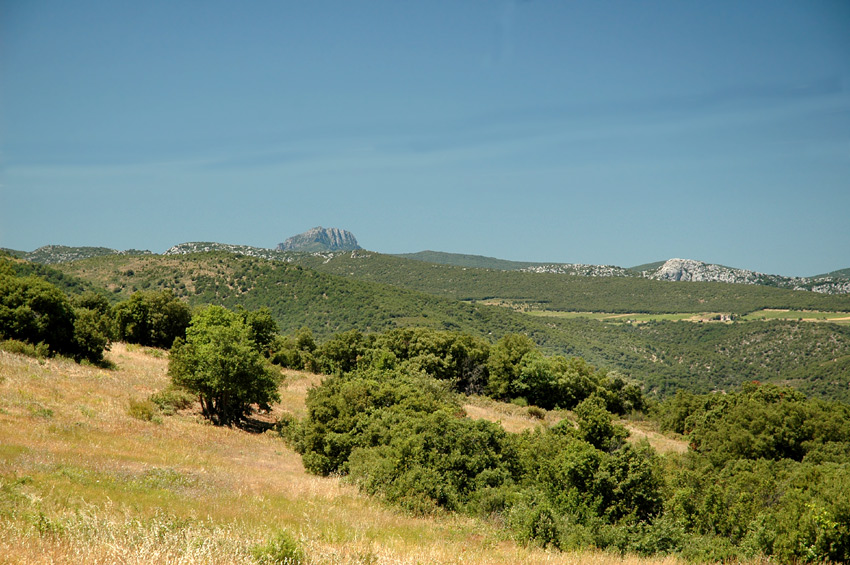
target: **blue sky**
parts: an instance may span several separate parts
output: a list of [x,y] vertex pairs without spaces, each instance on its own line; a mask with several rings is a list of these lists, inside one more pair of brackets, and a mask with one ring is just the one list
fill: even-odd
[[784,275],[811,275],[850,266],[850,4],[845,1],[585,2],[560,0],[296,1],[0,1],[0,246],[28,251],[49,243],[163,250],[182,241],[213,241],[269,247],[316,225],[349,229],[367,249],[391,253],[428,249],[524,260],[634,265],[678,256]]

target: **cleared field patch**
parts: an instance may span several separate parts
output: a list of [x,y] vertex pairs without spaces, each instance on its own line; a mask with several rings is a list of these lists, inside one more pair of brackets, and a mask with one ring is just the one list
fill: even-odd
[[[284,528],[296,540],[311,563],[592,563],[679,563],[675,558],[643,559],[592,552],[561,553],[516,545],[498,525],[457,515],[418,517],[399,512],[363,495],[339,478],[322,478],[305,473],[299,457],[273,433],[257,434],[209,425],[192,409],[148,421],[129,415],[130,402],[142,400],[168,385],[167,352],[115,344],[107,356],[116,369],[106,370],[62,360],[40,361],[0,351],[0,563],[252,563],[251,548]],[[288,372],[281,392],[284,400],[270,417],[287,412],[303,415],[306,391],[321,379],[316,375]]]
[[643,313],[618,313],[596,312],[567,312],[548,310],[530,310],[528,314],[540,317],[550,317],[570,319],[579,318],[586,318],[615,323],[643,323],[653,321],[678,321],[701,322],[714,322],[729,321],[729,314],[716,312],[651,314]]
[[550,310],[528,310],[527,314],[539,317],[549,317],[566,319],[585,318],[614,323],[643,323],[653,321],[681,321],[706,323],[713,322],[729,322],[733,320],[740,322],[772,320],[815,322],[827,322],[850,325],[850,312],[807,311],[764,309],[742,316],[733,317],[727,313],[716,312],[656,314],[638,313],[575,312],[566,312]]
[[846,312],[804,311],[798,311],[783,309],[764,309],[748,314],[740,319],[746,321],[769,320],[781,320],[815,322],[828,322],[846,325],[850,325],[850,313]]

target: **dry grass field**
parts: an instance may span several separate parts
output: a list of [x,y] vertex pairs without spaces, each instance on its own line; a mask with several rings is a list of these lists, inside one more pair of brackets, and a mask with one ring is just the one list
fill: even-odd
[[[459,516],[416,517],[402,513],[362,495],[339,478],[321,478],[306,474],[297,455],[272,433],[256,434],[208,425],[192,410],[147,421],[129,415],[129,406],[168,385],[166,352],[115,343],[107,356],[114,369],[101,369],[58,359],[41,361],[0,351],[0,563],[252,563],[251,548],[283,529],[299,542],[308,563],[470,563],[563,563],[567,564],[678,563],[674,558],[650,560],[589,552],[561,553],[516,545],[498,525]],[[319,380],[319,376],[287,371],[279,409],[303,416],[306,391]],[[496,407],[479,403],[469,410],[471,417],[503,418],[508,429],[522,429],[520,413],[495,415]]]
[[[469,398],[464,407],[467,416],[474,419],[483,419],[500,424],[507,432],[518,433],[540,426],[552,426],[565,419],[575,422],[575,417],[570,411],[558,410],[541,411],[537,409],[519,406],[512,404],[499,402],[489,398],[477,396]],[[625,427],[630,433],[628,441],[635,443],[646,439],[658,453],[666,453],[670,452],[683,453],[687,451],[687,443],[681,439],[672,438],[660,433],[653,422],[646,420],[619,420],[615,422]]]

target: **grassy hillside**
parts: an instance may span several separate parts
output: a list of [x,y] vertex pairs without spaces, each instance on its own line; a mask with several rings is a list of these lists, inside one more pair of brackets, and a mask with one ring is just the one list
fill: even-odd
[[393,256],[425,262],[432,263],[465,267],[504,270],[517,270],[533,266],[545,264],[543,263],[513,261],[477,255],[450,253],[426,250],[414,253],[400,254],[393,254]]
[[850,278],[850,268],[845,268],[821,275],[817,276],[824,277],[833,277]]
[[[131,402],[143,400],[168,384],[166,353],[116,344],[107,356],[116,368],[109,370],[80,366],[64,360],[39,361],[0,352],[0,539],[0,563],[194,563],[219,564],[254,563],[250,549],[285,529],[304,551],[307,564],[456,563],[484,564],[505,563],[675,564],[675,558],[650,560],[593,553],[558,553],[517,546],[497,525],[459,516],[415,517],[384,506],[336,478],[322,478],[304,473],[300,458],[275,436],[209,426],[191,409],[172,416],[145,420],[130,416]],[[316,376],[292,372],[281,390],[283,404],[275,408],[272,417],[286,411],[303,414],[306,388],[319,381]]]
[[628,270],[636,273],[640,273],[644,271],[655,271],[666,263],[666,261],[658,261],[639,265],[628,268]]

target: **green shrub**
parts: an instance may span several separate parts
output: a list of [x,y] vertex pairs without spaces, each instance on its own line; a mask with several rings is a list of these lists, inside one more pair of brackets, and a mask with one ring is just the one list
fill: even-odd
[[490,518],[502,516],[515,505],[520,495],[518,487],[515,485],[505,485],[497,487],[482,487],[477,489],[471,496],[467,508],[471,513],[483,518]]
[[6,351],[10,353],[23,355],[39,359],[43,359],[49,355],[49,348],[46,343],[41,342],[35,345],[15,339],[9,339],[0,341],[0,350]]
[[355,449],[350,455],[349,466],[352,479],[366,492],[379,495],[411,510],[436,509],[459,510],[469,503],[478,489],[499,488],[512,482],[516,473],[516,455],[506,433],[500,426],[483,420],[473,421],[442,410],[431,414],[416,414],[400,420],[393,429],[392,437],[388,444]]
[[355,329],[337,334],[331,339],[326,342],[317,350],[319,367],[324,374],[345,373],[350,372],[357,368],[359,360],[370,346],[373,338],[365,335]]
[[578,437],[586,441],[598,449],[605,450],[615,449],[620,446],[628,435],[627,430],[623,427],[613,423],[613,415],[606,410],[604,400],[595,395],[583,401],[576,407],[575,412],[578,418]]
[[281,415],[276,423],[275,429],[283,440],[287,442],[291,447],[295,445],[301,432],[300,427],[300,422],[293,414],[286,412]]
[[161,423],[157,407],[150,399],[142,400],[138,400],[130,399],[128,407],[128,414],[132,417],[141,420],[157,423]]
[[382,353],[374,356],[385,364],[387,359],[393,359],[392,367],[397,363],[405,363],[411,370],[423,372],[439,380],[451,382],[455,391],[479,394],[483,391],[487,383],[487,361],[490,349],[489,344],[479,338],[456,331],[437,330],[426,328],[402,328],[388,331],[376,337],[373,348]]
[[276,335],[269,345],[271,352],[269,356],[272,363],[288,368],[316,372],[321,369],[320,362],[315,358],[316,345],[311,331],[307,328],[302,328],[293,335],[287,336]]
[[348,458],[354,448],[389,444],[393,436],[395,427],[416,414],[431,414],[442,409],[451,412],[460,412],[460,404],[443,383],[419,374],[409,375],[400,370],[385,372],[364,370],[355,373],[326,378],[320,386],[310,390],[307,397],[308,415],[295,442],[295,447],[303,456],[303,462],[308,471],[323,475],[337,472],[348,473]]
[[662,404],[659,416],[663,428],[686,434],[694,450],[705,455],[718,467],[733,459],[784,459],[803,460],[812,452],[811,459],[842,460],[850,441],[850,405],[806,398],[800,391],[768,384],[748,383],[738,391],[723,395],[717,394],[695,395],[682,393]]
[[508,515],[508,522],[518,540],[523,543],[539,545],[543,547],[549,546],[560,549],[564,517],[559,515],[551,506],[547,499],[539,493],[533,491],[526,494],[524,500],[513,505]]
[[74,339],[77,359],[85,359],[93,363],[99,363],[103,361],[104,350],[108,350],[111,332],[111,323],[108,317],[97,311],[87,308],[77,308],[75,312],[74,333]]
[[266,357],[272,356],[273,345],[279,332],[279,327],[266,306],[260,309],[253,311],[242,310],[239,312],[250,331],[250,337],[255,344],[258,351]]
[[159,392],[151,395],[150,399],[159,409],[164,415],[172,415],[177,411],[190,407],[197,399],[196,396],[186,389],[169,384],[166,388]]
[[305,562],[305,555],[295,539],[285,530],[280,530],[272,536],[263,544],[257,545],[251,548],[251,553],[254,560],[261,565],[298,565]]
[[34,344],[45,343],[50,347],[51,352],[72,356],[76,353],[74,338],[74,326],[75,316],[74,309],[67,297],[57,287],[42,279],[35,276],[19,277],[0,274],[0,338],[13,339]]

